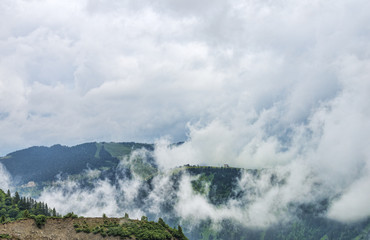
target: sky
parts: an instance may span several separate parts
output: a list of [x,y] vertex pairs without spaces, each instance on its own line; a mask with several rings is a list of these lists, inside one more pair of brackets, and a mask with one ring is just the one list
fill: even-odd
[[[308,187],[313,185],[320,180],[330,196],[341,196],[332,205],[327,216],[341,220],[356,220],[369,216],[370,191],[366,190],[370,182],[370,151],[368,147],[370,132],[370,3],[366,0],[301,0],[254,0],[204,1],[182,0],[174,1],[164,0],[154,1],[40,1],[2,0],[0,4],[0,106],[0,156],[29,146],[58,144],[71,145],[92,141],[131,141],[156,143],[155,158],[163,168],[186,164],[229,165],[250,168],[285,168],[303,174],[291,176],[293,194],[287,188],[283,200],[303,195],[301,188],[312,174]],[[168,143],[186,141],[182,146],[169,148]],[[312,194],[310,187],[305,194]]]
[[[154,142],[166,137],[171,142],[188,140],[191,129],[205,127],[216,122],[233,129],[254,124],[259,118],[274,118],[266,120],[271,135],[287,135],[291,127],[307,123],[314,112],[346,91],[366,83],[369,72],[369,2],[364,0],[344,1],[294,1],[290,0],[266,1],[214,1],[210,4],[204,1],[173,1],[163,0],[152,3],[145,1],[102,1],[98,0],[64,1],[39,1],[5,0],[0,3],[0,110],[0,155],[35,145],[51,145],[56,144],[73,145],[90,141],[123,141]],[[363,99],[362,107],[368,107],[367,99]]]

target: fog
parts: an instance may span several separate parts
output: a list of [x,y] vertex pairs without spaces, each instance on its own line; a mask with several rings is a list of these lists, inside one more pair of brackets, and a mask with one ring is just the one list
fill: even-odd
[[[145,185],[140,177],[96,181],[91,189],[82,189],[78,182],[60,178],[61,184],[44,190],[39,198],[63,212],[73,211],[86,216],[106,214],[120,217],[126,212],[135,218],[147,213],[160,216],[160,205],[166,201],[173,202],[178,216],[196,221],[211,217],[217,223],[220,219],[231,218],[248,226],[266,226],[294,216],[285,208],[293,202],[300,203],[329,199],[330,203],[326,217],[344,222],[355,222],[370,216],[370,149],[367,145],[370,138],[370,30],[370,2],[365,0],[340,1],[214,1],[212,5],[194,1],[159,1],[155,3],[120,1],[105,2],[92,0],[67,3],[20,1],[0,2],[0,21],[10,23],[0,26],[0,150],[2,154],[32,145],[73,144],[89,141],[128,141],[155,142],[156,146],[153,156],[162,172],[152,180],[156,183],[142,206],[135,206],[136,197]],[[236,201],[231,200],[219,207],[213,206],[205,197],[193,192],[190,186],[191,176],[183,175],[177,190],[171,186],[168,170],[185,164],[215,166],[229,165],[233,167],[264,170],[260,179],[254,179],[245,172],[238,181],[240,189],[256,189]],[[285,181],[285,185],[271,185],[267,180],[272,173]],[[4,187],[9,185],[9,176],[1,173],[0,180]],[[182,145],[170,145],[183,140]]]
[[0,165],[0,185],[2,190],[5,191],[9,189],[10,189],[11,185],[12,185],[11,178],[10,174],[8,172],[5,167],[1,164]]

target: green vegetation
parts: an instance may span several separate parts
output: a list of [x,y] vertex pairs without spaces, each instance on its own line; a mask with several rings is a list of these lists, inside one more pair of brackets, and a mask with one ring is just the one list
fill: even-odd
[[[74,227],[77,232],[100,234],[104,237],[107,236],[119,236],[122,238],[132,237],[139,240],[159,240],[172,239],[187,240],[180,226],[176,229],[170,227],[161,219],[159,219],[158,223],[148,220],[147,216],[143,216],[141,221],[129,219],[127,212],[120,225],[117,220],[113,221],[104,214],[103,213],[104,224],[98,226],[90,227],[84,219],[71,212],[63,216],[64,219],[71,218],[83,223],[75,223]],[[60,218],[55,209],[48,208],[47,205],[42,202],[38,202],[30,198],[24,198],[19,196],[18,191],[12,197],[9,189],[6,193],[0,189],[0,223],[6,223],[21,219],[34,219],[35,223],[38,228],[42,228],[45,224],[48,218]],[[0,238],[5,239],[11,239],[11,236],[7,234],[1,234]]]
[[50,209],[46,204],[42,202],[38,202],[31,198],[20,197],[17,191],[12,198],[10,191],[8,189],[7,193],[0,189],[0,223],[6,223],[14,221],[20,219],[34,219],[37,227],[41,228],[45,224],[48,217],[55,217],[59,216],[55,209],[56,208]]
[[[185,166],[185,170],[192,176],[198,176],[198,179],[192,181],[192,186],[194,191],[203,194],[207,195],[211,203],[218,205],[225,203],[229,199],[235,197],[235,193],[233,190],[238,178],[241,174],[241,169],[237,168],[230,168],[202,166]],[[254,173],[251,169],[250,171]]]
[[214,173],[207,175],[205,173],[201,173],[196,180],[191,181],[192,187],[194,191],[203,195],[208,195],[209,191],[209,187],[212,182],[214,178]]
[[144,161],[140,156],[136,156],[129,164],[129,167],[132,173],[144,180],[147,180],[151,178],[157,174],[158,172],[157,168],[148,162]]
[[55,209],[50,209],[46,204],[42,202],[38,202],[31,198],[20,197],[17,191],[13,197],[8,189],[7,193],[0,189],[0,222],[4,223],[12,221],[23,218],[33,218],[36,222],[42,224],[43,220],[44,221],[42,216],[57,216]]
[[103,149],[109,153],[112,157],[122,159],[123,156],[127,156],[128,155],[134,150],[143,148],[148,149],[153,149],[153,145],[151,144],[133,143],[135,142],[123,143],[116,143],[112,142],[108,143],[103,142],[101,143],[96,143],[97,150],[95,154],[95,158],[100,156],[100,151]]
[[148,221],[147,217],[143,216],[142,221],[126,219],[120,224],[118,221],[110,221],[109,219],[105,220],[103,224],[92,227],[87,224],[86,221],[80,224],[75,224],[74,227],[77,232],[83,232],[87,233],[100,234],[104,237],[109,236],[118,236],[123,239],[133,237],[139,240],[169,240],[175,238],[181,240],[187,240],[186,236],[184,235],[180,226],[179,225],[177,229],[169,227],[160,217],[158,223],[152,221]]
[[45,225],[47,217],[44,215],[38,215],[33,217],[38,228],[40,228]]
[[153,150],[153,145],[136,143],[86,143],[71,147],[56,145],[49,147],[33,147],[11,153],[4,157],[0,158],[0,163],[2,163],[13,177],[20,177],[22,186],[32,181],[38,185],[44,182],[52,181],[57,174],[61,172],[68,175],[73,175],[80,174],[88,165],[90,169],[111,169],[116,167],[121,159],[128,155],[134,150],[144,148],[149,150]]
[[10,235],[6,234],[0,234],[0,239],[12,239],[12,237]]
[[72,212],[69,212],[71,213],[67,213],[64,217],[63,215],[63,218],[74,218],[72,219],[78,218],[78,215],[77,215]]
[[[25,192],[32,196],[37,196],[44,187],[59,186],[53,181],[56,173],[63,172],[71,180],[77,181],[82,188],[90,188],[97,179],[108,179],[113,185],[117,179],[130,179],[138,177],[142,180],[138,195],[135,200],[136,207],[143,206],[157,183],[152,178],[160,173],[150,152],[154,145],[131,143],[87,143],[72,147],[57,145],[50,147],[34,147],[9,154],[0,160],[14,177],[22,177],[22,182],[13,197],[10,192],[0,191],[0,224],[23,218],[33,218],[38,227],[42,228],[48,217],[58,217],[56,210],[48,208],[46,204],[36,201],[31,198],[19,197]],[[188,224],[184,224],[184,232],[192,239],[231,239],[320,239],[324,240],[335,239],[367,239],[370,235],[370,219],[351,224],[345,224],[328,219],[324,217],[330,203],[330,199],[323,199],[322,202],[303,204],[294,203],[289,209],[296,218],[290,222],[279,223],[266,229],[247,228],[244,224],[233,221],[229,219],[224,219],[215,226],[211,219],[207,219],[194,226],[190,219]],[[176,226],[179,222],[184,223],[184,219],[180,219],[176,212],[176,205],[177,197],[175,193],[179,190],[179,186],[182,175],[186,173],[192,176],[191,184],[194,192],[203,195],[211,203],[217,207],[222,207],[231,200],[240,202],[242,206],[248,207],[243,196],[254,189],[244,189],[238,188],[238,180],[244,170],[257,179],[264,170],[248,170],[229,167],[193,166],[187,165],[172,170],[170,177],[171,190],[165,202],[160,207],[164,215],[168,217],[167,222],[172,226]],[[127,213],[120,223],[112,223],[108,217],[102,216],[107,222],[98,226],[91,226],[82,222],[75,223],[75,228],[77,232],[100,234],[104,236],[116,236],[125,237],[134,235],[136,239],[166,239],[173,237],[181,238],[183,234],[182,228],[171,228],[160,218],[157,223],[149,221],[147,217],[143,216],[140,221],[130,220]],[[279,180],[272,174],[269,179],[273,185],[284,184],[284,180]],[[71,218],[81,220],[73,212],[67,214],[62,218]],[[141,148],[149,150],[130,155],[132,151]],[[148,214],[151,220],[155,216]]]

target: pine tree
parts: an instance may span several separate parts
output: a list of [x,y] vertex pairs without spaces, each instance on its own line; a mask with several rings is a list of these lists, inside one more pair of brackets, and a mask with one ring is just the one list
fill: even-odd
[[19,194],[16,190],[14,198],[14,203],[17,204],[19,203],[20,199],[20,198]]
[[26,209],[23,213],[23,217],[26,218],[30,218],[30,214],[28,210]]

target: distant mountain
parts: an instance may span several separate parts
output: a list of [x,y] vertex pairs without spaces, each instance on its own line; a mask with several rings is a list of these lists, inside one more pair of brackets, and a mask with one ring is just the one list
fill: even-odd
[[62,173],[68,175],[77,174],[88,168],[95,169],[114,168],[124,156],[128,156],[133,150],[144,148],[148,150],[153,150],[154,145],[129,142],[125,143],[94,143],[86,143],[71,147],[59,145],[55,145],[50,147],[32,147],[14,152],[9,154],[4,157],[0,158],[0,161],[6,168],[12,176],[17,185],[25,184],[31,181],[36,182],[49,181],[54,180],[57,175]]
[[[266,228],[255,228],[229,217],[217,219],[217,229],[211,216],[194,222],[190,218],[186,218],[187,214],[186,210],[193,211],[191,207],[194,202],[188,197],[200,199],[200,204],[214,210],[228,210],[229,204],[233,204],[234,208],[243,212],[260,192],[256,182],[263,180],[264,185],[278,189],[286,183],[283,176],[278,177],[272,169],[243,169],[230,167],[194,166],[187,165],[166,171],[161,171],[157,166],[153,155],[154,145],[150,144],[131,143],[102,143],[87,143],[71,147],[56,145],[49,147],[33,147],[11,153],[0,159],[15,180],[19,193],[37,198],[43,192],[50,197],[55,195],[60,197],[65,210],[73,196],[82,199],[79,194],[84,193],[91,198],[90,204],[97,208],[113,200],[118,213],[131,212],[139,212],[145,214],[148,218],[153,220],[161,217],[173,227],[184,223],[184,233],[191,239],[226,239],[230,240],[269,239],[279,240],[294,239],[370,239],[370,217],[355,223],[342,223],[326,218],[326,212],[331,203],[331,199],[324,198],[316,199],[306,203],[291,201],[285,210],[289,219],[273,224]],[[110,188],[109,197],[100,194],[94,195],[96,188],[102,190],[102,181]],[[61,174],[69,177],[67,182],[65,178],[60,181],[53,181]],[[68,181],[76,183],[77,188],[68,188]],[[13,210],[9,205],[5,210]],[[196,212],[192,212],[193,216],[198,217]],[[253,223],[254,219],[246,219]]]

